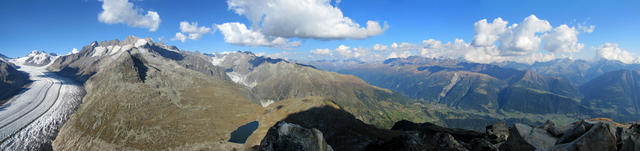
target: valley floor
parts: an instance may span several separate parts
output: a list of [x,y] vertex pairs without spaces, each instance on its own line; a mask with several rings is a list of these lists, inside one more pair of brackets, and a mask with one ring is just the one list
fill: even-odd
[[19,65],[19,70],[29,73],[30,79],[34,81],[30,86],[0,106],[0,150],[40,150],[50,148],[51,141],[55,138],[59,129],[62,125],[78,107],[85,92],[79,84],[70,79],[55,75],[46,70],[47,66],[39,67]]

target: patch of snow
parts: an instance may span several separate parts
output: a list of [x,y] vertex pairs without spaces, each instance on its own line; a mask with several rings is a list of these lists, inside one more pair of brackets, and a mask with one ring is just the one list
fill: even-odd
[[274,100],[260,100],[260,104],[262,107],[266,107],[275,102]]
[[211,62],[212,64],[217,66],[221,64],[223,61],[224,63],[224,61],[226,57],[226,55],[225,55],[221,57],[215,56],[216,57],[212,57],[212,61]]
[[99,46],[100,47],[95,47],[94,50],[94,55],[93,53],[92,57],[97,57],[101,56],[105,54],[107,49],[105,47]]
[[108,49],[109,47],[109,55],[113,55],[115,54],[121,50],[121,46],[117,45],[113,46],[109,46]]
[[125,44],[127,45],[123,45],[121,48],[122,51],[131,50],[129,49],[133,48],[133,45],[129,44]]
[[246,78],[247,78],[247,75],[243,75],[237,72],[227,72],[226,74],[230,77],[232,81],[236,83],[241,84],[248,87],[248,88],[252,88],[256,86],[257,84],[257,82],[248,82]]
[[139,47],[143,46],[147,44],[147,40],[143,39],[139,39],[135,42],[134,46],[135,44],[135,47]]

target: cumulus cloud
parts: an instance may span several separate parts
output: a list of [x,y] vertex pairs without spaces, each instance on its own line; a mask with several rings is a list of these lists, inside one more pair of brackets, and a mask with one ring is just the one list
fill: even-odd
[[[556,56],[566,57],[567,54],[556,54],[560,53],[577,52],[584,48],[584,44],[578,42],[579,28],[571,27],[567,25],[561,25],[553,28],[549,22],[538,18],[534,15],[529,15],[521,23],[508,25],[507,21],[497,18],[490,22],[486,19],[479,20],[474,25],[475,30],[473,39],[471,43],[466,42],[462,39],[456,39],[452,41],[444,43],[435,39],[427,39],[418,44],[405,42],[398,43],[394,42],[388,45],[382,44],[376,44],[368,48],[351,48],[342,44],[334,50],[340,56],[344,58],[356,57],[371,60],[378,60],[390,58],[394,58],[407,57],[411,55],[418,55],[430,58],[440,58],[463,59],[471,62],[484,63],[489,63],[507,61],[512,61],[531,64],[537,62],[549,61],[558,57]],[[544,40],[544,52],[538,48],[542,43]],[[356,54],[356,49],[361,52]]]
[[220,25],[216,25],[216,26],[224,36],[225,42],[232,44],[250,46],[262,46],[266,47],[287,48],[296,47],[300,46],[300,42],[296,41],[290,41],[285,38],[266,35],[262,34],[261,32],[252,30],[247,28],[244,24],[236,22],[226,23]]
[[588,25],[588,26],[583,24],[579,24],[578,27],[578,29],[582,31],[587,33],[591,33],[595,30],[595,26],[593,25]]
[[190,23],[186,21],[183,21],[179,23],[181,32],[184,33],[186,33],[188,35],[188,39],[195,40],[199,40],[202,36],[203,35],[210,32],[211,30],[211,28],[203,26],[201,26],[199,27],[197,22],[192,22]]
[[628,64],[635,63],[640,63],[640,58],[636,58],[635,55],[634,55],[627,51],[623,50],[618,47],[618,44],[606,43],[605,44],[597,48],[596,49],[596,59],[617,60],[624,63]]
[[381,34],[389,27],[385,24],[381,26],[379,22],[370,20],[366,22],[366,27],[363,27],[348,17],[344,16],[340,9],[331,5],[331,0],[227,0],[229,8],[238,14],[246,16],[252,23],[252,28],[258,30],[265,35],[288,38],[293,38],[334,39],[343,39],[347,38],[356,39],[362,39]]
[[409,51],[402,51],[401,53],[393,52],[392,51],[388,57],[387,56],[388,60],[390,58],[406,58],[412,55],[413,54]]
[[500,43],[500,48],[504,55],[525,55],[537,51],[539,46],[541,42],[541,39],[538,33],[546,32],[552,29],[551,25],[548,21],[539,19],[534,15],[530,15],[524,19],[524,21],[520,24],[514,24],[510,26],[506,29],[504,34],[498,39]]
[[507,26],[508,22],[501,19],[501,18],[497,18],[492,21],[492,23],[488,23],[486,19],[483,19],[475,23],[474,24],[474,30],[473,45],[476,46],[492,46],[499,37],[499,35],[504,33],[506,29],[506,24]]
[[78,48],[74,48],[70,51],[72,52],[67,53],[67,55],[75,54],[79,52],[77,49]]
[[311,54],[320,55],[327,55],[331,56],[332,54],[331,50],[326,48],[324,49],[319,49],[311,50],[310,52]]
[[174,38],[171,38],[172,41],[178,40],[182,42],[184,42],[187,38],[187,36],[180,32],[178,32],[176,33]]
[[380,51],[384,51],[389,50],[389,46],[380,44],[376,44],[373,46],[373,50]]
[[144,10],[139,8],[134,7],[133,3],[128,2],[128,0],[98,0],[103,2],[102,8],[103,10],[98,16],[98,21],[109,24],[123,23],[128,25],[134,27],[148,28],[152,32],[157,30],[161,20],[158,13],[154,11],[148,11],[143,15]]
[[341,45],[334,49],[334,51],[338,53],[338,55],[344,59],[353,58],[366,59],[368,59],[363,57],[370,57],[370,52],[368,48],[352,48],[348,46],[342,45]]
[[543,48],[551,52],[579,52],[585,45],[581,43],[578,43],[578,39],[577,37],[579,33],[574,27],[570,27],[566,25],[561,25],[556,27],[552,32],[543,36],[545,43]]

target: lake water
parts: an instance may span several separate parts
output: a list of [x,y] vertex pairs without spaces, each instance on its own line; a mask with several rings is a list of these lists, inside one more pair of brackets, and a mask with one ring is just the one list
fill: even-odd
[[258,128],[259,124],[257,121],[253,121],[239,127],[234,131],[231,133],[231,137],[229,140],[229,142],[237,143],[241,143],[244,144],[249,136]]

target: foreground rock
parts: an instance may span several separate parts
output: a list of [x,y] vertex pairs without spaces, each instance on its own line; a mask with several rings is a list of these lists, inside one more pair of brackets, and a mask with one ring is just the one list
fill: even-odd
[[333,151],[330,145],[328,145],[323,136],[322,132],[314,128],[310,129],[302,127],[298,125],[284,122],[278,122],[274,127],[270,128],[267,134],[262,141],[260,145],[260,150],[267,151],[296,151],[300,150],[311,151]]
[[545,130],[540,128],[534,128],[527,125],[517,123],[512,126],[509,139],[505,143],[503,150],[548,150],[556,144],[557,139],[551,135]]
[[[415,123],[404,120],[397,122],[391,130],[369,129],[373,133],[386,133],[391,138],[361,137],[344,137],[350,141],[336,141],[336,132],[341,129],[325,129],[320,131],[325,134],[334,134],[329,138],[335,140],[327,142],[329,146],[342,146],[338,150],[404,150],[408,151],[423,150],[480,151],[508,151],[512,150],[523,151],[545,150],[562,151],[635,151],[640,150],[640,123],[624,124],[617,123],[607,119],[592,119],[575,122],[569,125],[558,127],[552,122],[548,121],[542,125],[536,127],[518,123],[507,128],[505,123],[501,122],[487,126],[485,133],[461,129],[448,128],[429,123]],[[262,150],[271,149],[268,145],[274,143],[266,143],[267,148],[265,149],[265,142],[274,142],[278,130],[283,127],[281,122],[272,127],[260,146]],[[300,141],[318,140],[319,134],[305,134],[310,138],[297,138],[305,135],[299,134],[294,137]],[[329,127],[337,123],[316,122],[308,128],[323,127]],[[362,148],[344,147],[354,145],[354,140],[369,144]],[[319,140],[318,143],[303,145],[305,147],[314,147],[325,142]],[[290,120],[291,123],[300,122]],[[365,134],[363,131],[357,134]],[[294,148],[299,150],[303,148]],[[347,121],[339,121],[342,123]]]

